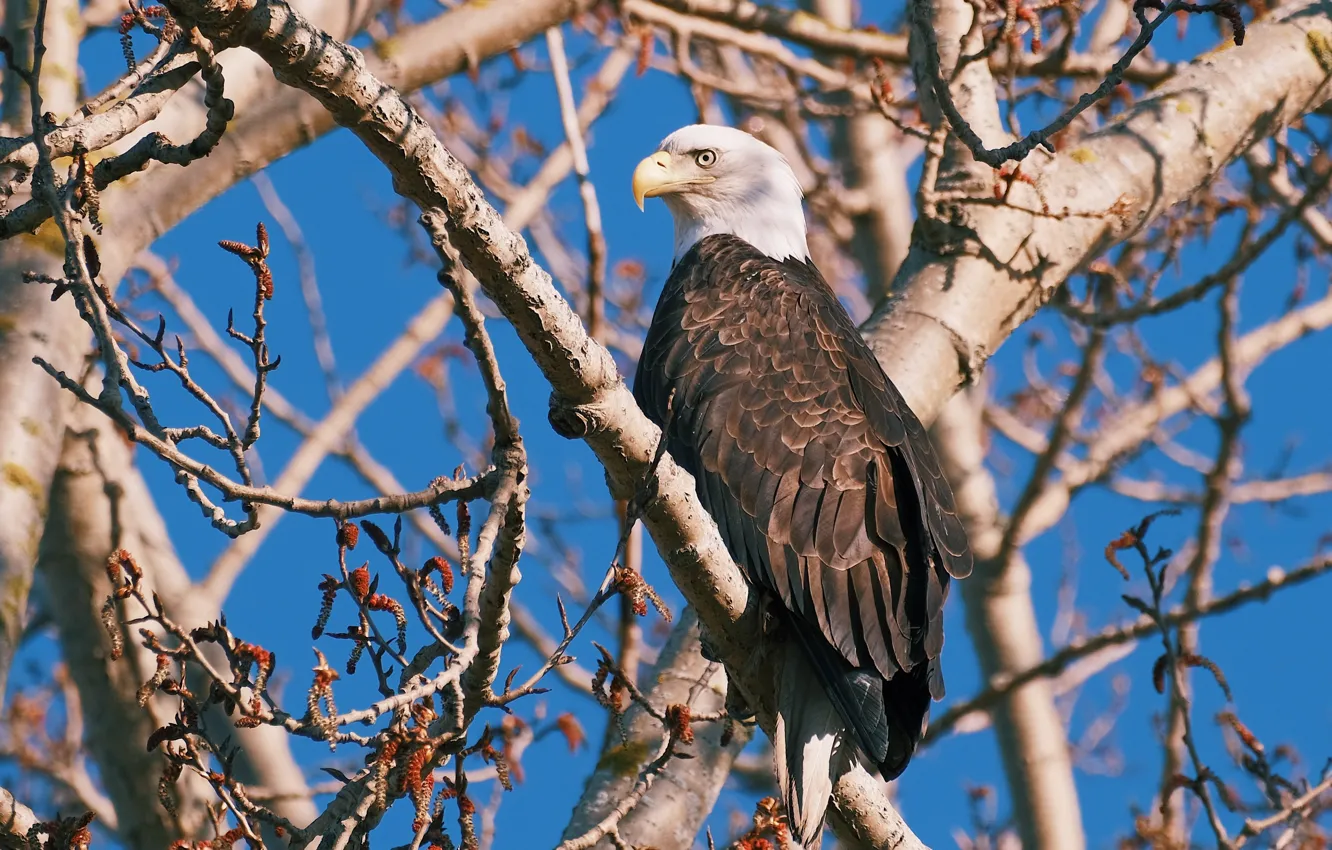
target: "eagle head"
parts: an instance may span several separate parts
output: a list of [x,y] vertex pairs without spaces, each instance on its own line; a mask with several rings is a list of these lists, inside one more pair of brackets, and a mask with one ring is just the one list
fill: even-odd
[[783,154],[743,130],[721,125],[696,124],[681,128],[663,139],[657,150],[638,165],[633,174],[633,194],[641,210],[645,198],[662,197],[675,221],[675,257],[678,261],[698,240],[713,234],[730,234],[745,240],[772,259],[809,259],[801,186]]

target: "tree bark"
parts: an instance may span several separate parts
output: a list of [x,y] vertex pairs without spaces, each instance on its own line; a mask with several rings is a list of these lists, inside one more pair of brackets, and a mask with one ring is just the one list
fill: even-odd
[[957,205],[975,236],[969,248],[958,234],[923,233],[919,222],[911,251],[894,284],[895,297],[879,307],[863,329],[887,371],[923,421],[931,421],[956,389],[973,382],[1003,341],[1047,301],[1072,272],[1153,221],[1159,214],[1206,184],[1256,140],[1269,136],[1328,100],[1327,41],[1332,35],[1332,5],[1301,0],[1282,7],[1250,28],[1244,46],[1212,52],[1190,64],[1113,123],[1083,139],[1074,149],[1056,156],[1034,151],[1024,172],[1033,176],[1054,215],[1045,216],[1034,188],[1016,184],[1010,205]]
[[[952,486],[975,558],[973,575],[958,583],[966,608],[966,625],[980,663],[983,682],[995,682],[1036,665],[1046,657],[1030,591],[1033,573],[1019,549],[1006,562],[999,559],[1003,532],[994,480],[984,465],[982,414],[985,394],[978,389],[956,395],[943,410],[931,431],[944,471]],[[1046,850],[1079,850],[1086,845],[1066,729],[1055,704],[1051,680],[1038,678],[1009,692],[990,710],[1011,795],[1011,807],[1023,848]]]
[[[0,706],[3,702],[10,668],[27,620],[28,599],[47,506],[47,500],[62,441],[60,418],[52,412],[65,409],[59,388],[30,361],[40,355],[63,370],[75,368],[84,335],[69,333],[81,324],[69,298],[52,305],[47,288],[25,284],[22,273],[32,270],[59,276],[63,267],[64,246],[53,224],[35,234],[0,243],[0,516],[6,519],[0,526]],[[44,27],[46,51],[39,83],[43,109],[64,118],[76,108],[80,28],[76,0],[49,0]],[[37,3],[32,0],[10,0],[6,3],[4,30],[20,67],[32,68]],[[4,121],[20,131],[31,126],[33,110],[28,85],[10,70],[4,73]],[[16,207],[32,186],[29,180],[11,200]]]
[[[160,696],[141,709],[136,691],[155,669],[155,655],[142,647],[137,627],[117,626],[125,658],[111,659],[111,639],[101,620],[101,610],[111,591],[105,568],[110,551],[127,548],[144,570],[145,591],[159,593],[170,616],[187,629],[204,625],[220,613],[195,587],[173,549],[165,525],[122,437],[100,413],[80,404],[73,412],[51,498],[51,511],[39,566],[50,597],[61,602],[50,606],[66,660],[88,711],[87,742],[118,815],[120,839],[133,848],[161,848],[180,837],[199,835],[206,822],[203,805],[214,798],[211,789],[187,770],[176,790],[180,817],[171,817],[159,804],[157,782],[164,764],[159,755],[143,748],[150,732],[171,721],[175,711],[172,701]],[[317,814],[285,731],[275,727],[231,728],[231,721],[219,712],[209,717],[210,728],[239,745],[238,774],[241,781],[283,794],[271,807],[296,823],[309,823]],[[118,611],[117,618],[141,616],[136,606]]]
[[117,813],[119,838],[132,848],[164,847],[179,838],[198,834],[206,819],[205,803],[212,795],[207,785],[184,780],[178,793],[178,817],[170,815],[158,801],[157,787],[165,762],[159,753],[147,750],[143,744],[154,730],[170,722],[174,713],[169,701],[159,697],[140,708],[135,692],[156,668],[155,654],[142,647],[137,628],[125,628],[119,621],[142,612],[116,606],[114,642],[123,648],[124,658],[113,658],[113,639],[100,615],[112,592],[106,569],[107,559],[115,549],[127,548],[145,570],[145,593],[178,598],[190,581],[180,568],[143,484],[131,468],[129,449],[101,413],[63,398],[62,405],[73,407],[50,497],[50,515],[42,542],[39,572],[69,671],[87,711],[85,732],[87,748],[98,766],[101,782]]
[[[978,207],[969,213],[984,244],[1007,265],[949,252],[949,246],[918,230],[910,254],[895,279],[896,297],[882,304],[862,329],[888,372],[922,420],[930,423],[957,388],[975,380],[992,352],[1048,299],[1072,271],[1146,225],[1171,205],[1185,199],[1243,151],[1246,141],[1271,133],[1327,100],[1326,73],[1316,48],[1332,34],[1331,6],[1301,1],[1252,27],[1244,48],[1219,51],[1192,63],[1167,85],[1068,154],[1046,159],[1038,151],[1043,192],[1055,205],[1077,201],[1077,210],[1100,210],[1098,215],[1053,218],[1017,209]],[[1039,210],[1039,200],[1015,194],[1021,202]],[[1026,238],[1037,238],[1035,246],[1016,252]]]
[[40,820],[29,807],[20,802],[8,789],[0,788],[0,847],[4,850],[28,850],[27,833]]
[[[713,806],[735,758],[751,737],[746,727],[737,725],[734,739],[724,747],[720,742],[723,724],[715,723],[696,727],[695,745],[685,748],[694,758],[670,761],[644,797],[620,823],[620,836],[631,846],[650,846],[663,850],[689,850]],[[629,734],[623,741],[613,724],[608,733],[615,744],[602,755],[564,832],[563,841],[582,835],[608,815],[636,784],[640,768],[658,751],[664,735],[663,725],[636,704],[627,711],[622,724]],[[687,704],[694,714],[717,712],[725,705],[726,679],[722,666],[705,661],[699,651],[698,620],[692,609],[685,608],[651,675],[643,679],[653,683],[646,696],[659,711],[671,703]],[[594,846],[602,849],[614,846],[608,837]]]
[[[49,288],[24,283],[25,271],[63,277],[64,246],[54,222],[46,221],[34,234],[15,237],[0,243],[0,515],[7,519],[0,527],[0,696],[4,693],[8,670],[26,619],[27,599],[46,515],[48,496],[64,440],[65,393],[32,359],[39,356],[69,374],[78,374],[90,334],[69,296],[52,303]],[[76,61],[71,49],[51,50],[44,63],[42,77],[46,108],[64,116],[75,109]],[[127,233],[113,226],[114,237],[99,241],[107,280],[119,280],[131,257],[148,244],[135,240],[149,236],[148,232]],[[226,93],[242,108],[248,103],[247,94],[261,90],[263,64],[242,53],[232,53]],[[203,123],[201,105],[175,97],[156,121],[140,132],[156,129],[178,139]],[[78,24],[77,8],[61,1],[48,6],[47,39],[60,46],[66,43],[62,28]],[[312,4],[312,13],[331,24],[350,22],[347,4],[321,2]],[[108,190],[104,214],[112,221],[114,200],[147,184],[132,183]],[[144,217],[160,224],[173,207],[160,210],[140,210]],[[187,181],[173,186],[177,195],[191,195],[193,188]],[[64,78],[66,90],[50,84]],[[250,85],[243,85],[248,64]],[[178,211],[181,217],[194,207]]]
[[[1122,125],[1096,135],[1070,157],[1053,159],[1041,172],[1046,196],[1105,201],[1089,214],[1050,218],[1021,210],[986,208],[972,214],[990,259],[960,256],[934,237],[921,238],[898,276],[900,298],[882,307],[870,329],[880,354],[913,406],[928,421],[958,385],[969,380],[1003,339],[1047,298],[1073,268],[1202,183],[1242,147],[1254,125],[1265,133],[1325,99],[1320,56],[1306,30],[1326,42],[1329,29],[1325,7],[1302,4],[1298,28],[1283,11],[1255,26],[1245,50],[1220,52],[1186,73],[1188,87],[1166,86],[1147,110],[1135,109]],[[277,17],[289,39],[319,42],[278,3],[258,2],[248,17],[258,22],[244,34],[285,79],[318,91],[328,109],[357,131],[394,172],[406,194],[426,206],[454,210],[465,258],[523,337],[559,393],[556,415],[581,418],[619,496],[632,494],[653,454],[655,431],[634,409],[604,352],[588,342],[545,277],[534,269],[521,241],[494,224],[486,206],[438,145],[406,146],[403,139],[424,142],[406,110],[336,44],[306,54],[320,69],[346,72],[300,81],[270,25]],[[674,573],[732,665],[742,670],[753,634],[748,592],[692,496],[692,480],[664,462],[648,522]],[[874,795],[855,797],[870,778],[854,775],[839,783],[839,803],[858,837],[886,845],[903,827]],[[223,35],[231,10],[181,2],[199,15],[211,35]],[[762,677],[755,673],[747,679],[762,698]],[[1202,138],[1202,153],[1181,146]],[[385,95],[372,114],[368,98]]]
[[[910,247],[913,217],[912,194],[906,179],[907,161],[901,148],[902,137],[885,117],[872,110],[865,110],[851,116],[835,119],[832,142],[834,155],[843,168],[845,185],[866,201],[864,208],[851,215],[854,231],[851,251],[862,269],[866,296],[871,305],[876,305],[890,295],[892,282]],[[812,10],[830,26],[847,31],[855,30],[853,0],[808,0]]]

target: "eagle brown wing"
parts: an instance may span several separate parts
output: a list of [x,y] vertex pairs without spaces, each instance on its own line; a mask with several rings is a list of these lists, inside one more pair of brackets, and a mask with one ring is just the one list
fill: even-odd
[[930,699],[944,695],[939,659],[943,641],[942,610],[950,578],[968,575],[972,560],[954,502],[924,429],[895,389],[826,282],[810,262],[772,260],[735,236],[715,235],[701,240],[675,266],[658,304],[638,366],[633,393],[648,416],[666,429],[668,451],[696,479],[698,494],[736,560],[754,583],[779,596],[829,695],[885,775],[900,773],[914,749]]

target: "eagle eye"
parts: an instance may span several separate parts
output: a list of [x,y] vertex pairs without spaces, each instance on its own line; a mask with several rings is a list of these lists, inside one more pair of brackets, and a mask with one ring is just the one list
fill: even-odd
[[715,164],[717,159],[717,155],[715,151],[709,149],[706,149],[695,152],[694,157],[697,165],[703,168],[708,168]]

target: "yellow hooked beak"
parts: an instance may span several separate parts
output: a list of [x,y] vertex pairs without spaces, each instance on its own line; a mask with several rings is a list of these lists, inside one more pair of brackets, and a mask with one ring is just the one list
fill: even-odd
[[683,176],[676,172],[671,154],[665,151],[658,151],[640,162],[633,173],[632,188],[635,200],[640,210],[644,209],[644,199],[654,197],[676,191],[685,186],[714,182],[714,177],[697,175]]

